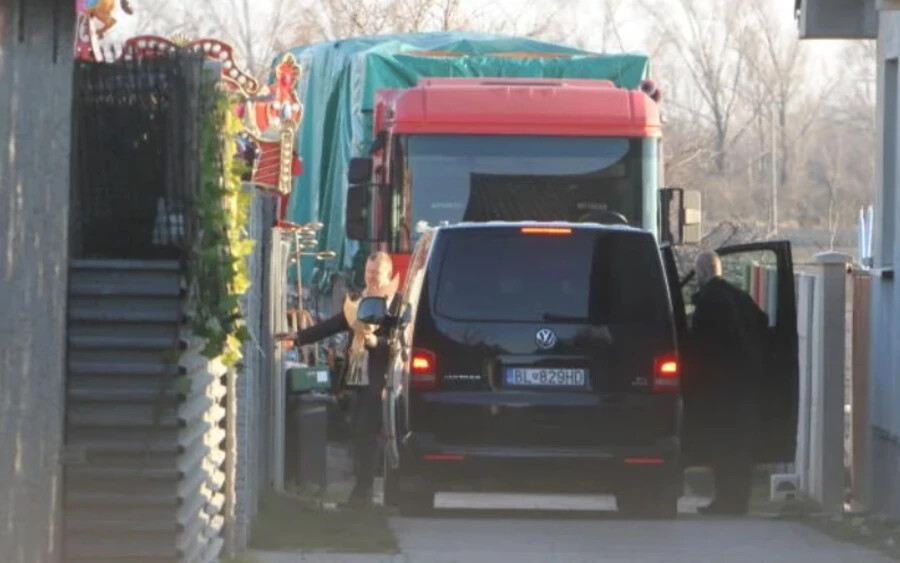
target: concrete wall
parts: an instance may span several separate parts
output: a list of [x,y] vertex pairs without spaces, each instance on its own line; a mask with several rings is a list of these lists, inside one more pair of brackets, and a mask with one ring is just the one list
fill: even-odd
[[74,2],[0,0],[0,487],[0,560],[12,563],[38,563],[59,558],[59,504],[64,380],[63,376],[66,291],[72,55],[74,23]]
[[[870,379],[872,482],[873,509],[900,516],[900,412],[900,306],[900,282],[881,275],[872,279]],[[876,220],[874,248],[876,273],[900,267],[900,196],[898,192],[900,165],[900,124],[897,109],[900,105],[900,84],[898,84],[897,61],[900,57],[900,11],[880,11],[878,53],[878,100],[879,148],[876,188]]]
[[801,0],[798,13],[800,38],[804,39],[837,38],[854,39],[875,38],[877,31],[877,23],[876,0]]

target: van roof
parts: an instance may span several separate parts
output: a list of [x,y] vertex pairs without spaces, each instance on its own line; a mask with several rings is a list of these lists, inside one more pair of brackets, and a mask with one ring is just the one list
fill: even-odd
[[482,222],[463,222],[438,226],[436,230],[445,231],[450,230],[481,229],[485,228],[506,229],[528,227],[543,227],[566,228],[585,230],[598,230],[652,234],[648,230],[628,225],[608,224],[589,222],[549,221],[486,221]]

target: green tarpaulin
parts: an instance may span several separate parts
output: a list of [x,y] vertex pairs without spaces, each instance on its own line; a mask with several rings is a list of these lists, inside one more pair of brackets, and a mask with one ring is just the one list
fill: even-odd
[[[648,56],[641,54],[596,54],[564,46],[526,39],[471,33],[426,33],[360,38],[316,44],[290,50],[302,68],[297,90],[304,107],[303,119],[298,135],[298,146],[305,170],[295,183],[286,218],[299,224],[315,220],[324,222],[323,247],[337,251],[340,258],[326,268],[342,269],[350,266],[359,244],[345,239],[344,216],[347,165],[351,157],[366,155],[373,138],[373,109],[375,92],[380,89],[412,87],[425,77],[483,77],[576,78],[608,79],[622,87],[635,88],[649,74]],[[496,56],[505,53],[557,54],[561,56],[508,57]],[[311,264],[304,268],[304,279],[312,273]]]

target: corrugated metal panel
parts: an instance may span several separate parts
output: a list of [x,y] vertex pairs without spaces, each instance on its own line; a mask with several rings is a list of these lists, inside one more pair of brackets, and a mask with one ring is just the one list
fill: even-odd
[[202,342],[185,335],[185,298],[179,265],[174,262],[100,261],[73,261],[70,274],[66,437],[65,552],[66,561],[142,560],[163,561],[215,561],[221,549],[225,432],[220,426],[226,411],[222,406],[227,390],[223,382],[224,367],[201,356]]

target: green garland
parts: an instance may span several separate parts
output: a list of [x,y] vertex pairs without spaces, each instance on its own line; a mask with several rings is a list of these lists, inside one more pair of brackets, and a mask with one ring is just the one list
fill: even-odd
[[192,279],[196,290],[192,323],[195,334],[207,340],[203,354],[209,358],[219,357],[228,368],[234,368],[242,359],[242,344],[250,339],[240,306],[240,299],[251,286],[246,258],[253,252],[255,242],[247,237],[247,231],[253,194],[242,189],[241,176],[247,166],[233,157],[236,139],[242,128],[239,120],[232,110],[233,102],[222,92],[211,87],[206,93],[206,99],[214,101],[203,117],[200,144],[201,185],[195,205],[199,226],[193,254]]

